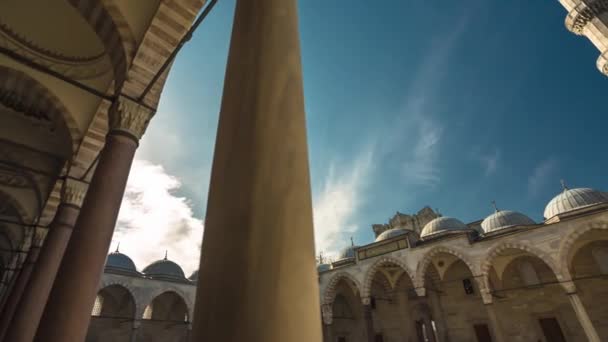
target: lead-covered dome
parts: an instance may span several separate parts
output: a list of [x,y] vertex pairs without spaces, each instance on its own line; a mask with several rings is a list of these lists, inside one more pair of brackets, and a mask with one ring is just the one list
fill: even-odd
[[608,194],[589,188],[581,188],[569,189],[565,188],[563,192],[553,198],[547,205],[544,212],[545,219],[549,219],[557,215],[565,213],[574,210],[601,203],[608,203]]
[[321,273],[322,272],[329,271],[331,268],[332,267],[328,264],[322,263],[317,265],[317,272]]
[[105,268],[108,271],[115,271],[123,273],[139,274],[134,263],[131,258],[124,254],[117,251],[110,253],[107,257]]
[[439,233],[449,232],[453,232],[466,231],[470,229],[463,223],[459,220],[455,218],[449,217],[438,217],[427,223],[424,227],[421,232],[421,238],[426,238],[430,237]]
[[355,258],[355,248],[359,247],[357,246],[352,245],[341,250],[338,255],[337,260],[351,259]]
[[186,280],[184,273],[181,267],[176,263],[165,258],[165,259],[156,261],[144,268],[142,272],[147,276],[154,279],[167,280],[182,281]]
[[523,226],[536,224],[532,219],[525,215],[521,213],[515,211],[505,210],[497,210],[495,213],[487,217],[482,221],[481,226],[484,233],[488,233],[511,227],[519,226]]
[[381,233],[375,240],[375,242],[377,242],[389,239],[398,236],[406,234],[410,231],[407,230],[402,228],[392,228],[394,229],[389,229]]

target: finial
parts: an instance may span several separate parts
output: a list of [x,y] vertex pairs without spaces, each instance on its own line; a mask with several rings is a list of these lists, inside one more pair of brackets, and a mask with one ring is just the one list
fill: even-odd
[[115,253],[119,253],[120,242],[118,242]]
[[168,252],[166,249],[165,254],[164,260],[168,260]]
[[562,178],[560,181],[563,191],[569,190],[568,189],[568,188],[564,180]]
[[354,247],[354,241],[352,236],[350,237],[351,243],[351,247]]
[[494,199],[493,201],[491,201],[493,207],[495,211],[495,212],[499,212],[500,211],[497,207],[496,202]]
[[439,208],[435,208],[435,211],[439,218],[440,217],[442,216],[442,215],[439,210]]

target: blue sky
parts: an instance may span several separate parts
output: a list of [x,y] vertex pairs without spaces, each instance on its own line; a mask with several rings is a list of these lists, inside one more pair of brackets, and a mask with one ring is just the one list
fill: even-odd
[[[495,200],[500,208],[518,210],[539,221],[545,205],[560,189],[559,180],[563,178],[572,187],[592,187],[608,191],[605,128],[608,124],[605,102],[608,80],[594,66],[599,53],[587,39],[573,35],[564,28],[565,11],[557,1],[500,1],[474,0],[448,1],[348,1],[301,0],[299,6],[306,106],[318,249],[330,253],[347,244],[352,234],[357,244],[372,242],[372,223],[384,223],[396,212],[413,213],[427,205],[467,222],[483,218],[492,212],[490,201]],[[171,71],[158,112],[142,142],[130,182],[140,175],[148,175],[146,186],[130,185],[125,200],[129,209],[122,210],[115,242],[122,239],[121,248],[135,255],[136,262],[145,263],[163,256],[165,247],[188,271],[196,267],[198,242],[202,226],[234,6],[234,0],[221,0],[181,53]],[[137,222],[138,210],[156,210],[175,219],[157,224]],[[144,251],[135,243],[154,230],[159,237]],[[157,189],[149,204],[139,203],[142,194]]]

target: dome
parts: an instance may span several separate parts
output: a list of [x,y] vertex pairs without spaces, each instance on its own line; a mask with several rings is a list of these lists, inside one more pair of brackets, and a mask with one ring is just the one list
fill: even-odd
[[195,270],[190,276],[189,278],[188,276],[188,279],[194,282],[197,282],[198,280],[199,270]]
[[105,266],[106,270],[110,270],[131,273],[138,273],[135,265],[131,258],[124,254],[117,251],[109,254],[107,258]]
[[165,258],[166,259],[156,261],[149,265],[143,269],[143,273],[147,276],[154,279],[177,280],[186,280],[184,273],[181,267],[176,263]]
[[380,234],[375,240],[375,242],[377,242],[389,239],[398,236],[406,234],[410,231],[407,230],[402,228],[394,228],[385,231]]
[[449,217],[438,217],[427,223],[422,230],[421,234],[421,238],[429,237],[436,234],[444,232],[453,231],[464,231],[469,229],[464,223],[457,219]]
[[557,215],[569,212],[573,210],[589,206],[596,204],[608,202],[608,194],[589,188],[581,188],[569,189],[565,188],[563,192],[553,198],[547,205],[544,212],[545,219],[549,219]]
[[505,210],[497,210],[496,212],[489,216],[485,218],[481,224],[484,233],[488,233],[499,230],[511,227],[518,226],[532,225],[536,223],[532,219],[525,215],[521,213],[513,211]]
[[317,270],[320,274],[320,272],[324,272],[330,270],[331,266],[327,264],[318,264],[317,266]]
[[350,246],[343,249],[339,252],[337,260],[351,259],[355,258],[355,248],[357,248],[357,246],[353,246],[355,245],[351,246]]

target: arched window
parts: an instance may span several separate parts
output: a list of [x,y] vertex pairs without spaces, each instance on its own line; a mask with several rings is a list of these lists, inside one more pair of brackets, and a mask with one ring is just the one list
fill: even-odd
[[528,261],[523,261],[518,265],[518,269],[520,274],[521,279],[525,286],[532,286],[540,284],[541,282],[537,273],[532,264]]

